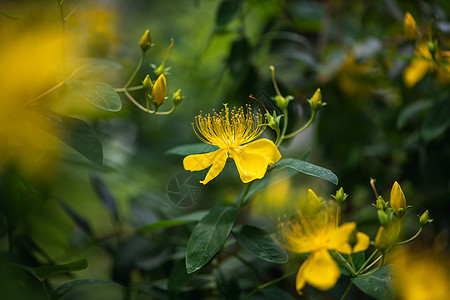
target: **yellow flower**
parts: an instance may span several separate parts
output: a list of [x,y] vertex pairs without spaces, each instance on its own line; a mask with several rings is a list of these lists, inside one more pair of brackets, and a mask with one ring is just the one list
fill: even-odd
[[406,12],[403,21],[403,28],[405,36],[410,40],[414,40],[417,39],[418,33],[416,23],[414,17],[408,12]]
[[250,107],[247,107],[247,112],[245,113],[243,108],[229,110],[225,104],[225,108],[218,113],[196,116],[194,130],[199,139],[208,144],[214,145],[220,148],[213,152],[200,154],[190,155],[184,158],[183,163],[185,169],[191,171],[197,171],[205,169],[211,166],[205,178],[201,183],[206,184],[213,179],[218,176],[223,169],[229,156],[234,160],[241,179],[245,183],[264,177],[268,166],[272,165],[280,159],[281,155],[273,142],[267,139],[261,139],[254,141],[265,129],[263,116],[260,113],[253,115]]
[[305,215],[301,214],[297,217],[280,225],[280,230],[284,240],[285,244],[290,251],[297,253],[311,253],[299,269],[296,280],[296,288],[299,294],[306,283],[322,290],[326,290],[332,288],[340,276],[338,264],[334,260],[328,251],[333,250],[345,254],[350,254],[366,250],[369,245],[370,239],[365,233],[356,232],[356,244],[352,247],[349,242],[349,240],[356,229],[356,223],[350,222],[337,227],[335,221],[335,211],[329,207],[325,207],[314,215]]
[[393,209],[396,216],[401,218],[405,213],[406,209],[406,201],[405,196],[400,186],[397,181],[395,181],[391,190],[390,199],[390,205],[392,209]]
[[438,81],[447,83],[450,82],[450,74],[449,76],[450,69],[448,64],[450,61],[447,56],[445,51],[438,51],[435,55],[436,59],[438,59],[446,63],[445,65],[437,66],[437,64],[432,61],[432,56],[429,50],[426,42],[423,42],[418,45],[415,53],[415,57],[411,60],[410,64],[404,69],[403,74],[403,80],[405,84],[408,88],[414,87],[427,73],[434,70],[437,74]]
[[449,299],[450,291],[450,257],[439,253],[419,251],[410,251],[401,251],[396,257],[392,259],[393,267],[393,281],[399,295],[399,299],[404,300],[426,300],[430,299],[437,300],[442,300]]

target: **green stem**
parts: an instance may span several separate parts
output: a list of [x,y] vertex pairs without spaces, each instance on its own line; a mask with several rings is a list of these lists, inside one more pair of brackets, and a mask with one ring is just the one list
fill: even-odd
[[241,208],[243,205],[245,199],[250,190],[251,187],[255,181],[253,181],[248,184],[247,184],[244,194],[241,199],[238,207]]
[[123,88],[115,88],[113,89],[117,92],[134,91],[139,90],[143,88],[143,85],[140,85],[131,87]]
[[275,143],[277,147],[279,147],[284,139],[285,139],[285,136],[288,124],[288,111],[286,107],[284,110],[283,108],[283,127],[280,135],[277,135],[277,139]]
[[297,273],[298,271],[296,270],[286,274],[278,278],[261,285],[260,285],[253,290],[247,295],[243,299],[243,300],[247,300],[248,299],[256,293],[264,289],[265,288],[270,286],[280,281]]
[[62,81],[56,85],[43,93],[40,95],[30,100],[23,105],[24,106],[28,105],[41,98],[45,96],[58,88],[64,84],[64,81]]
[[346,298],[350,291],[353,285],[353,281],[350,281],[350,282],[346,290],[343,295],[342,294],[341,300],[344,300]]
[[399,242],[396,243],[399,245],[404,244],[414,240],[418,237],[423,229],[422,226],[415,235],[407,240]]
[[383,266],[385,259],[385,255],[383,255],[381,256],[365,269],[365,270],[369,270],[372,266],[380,260],[380,257],[382,260],[378,267],[370,272],[364,273],[361,275],[358,276],[361,277],[368,276],[376,272]]
[[355,274],[356,271],[340,253],[336,251],[336,255],[341,262],[343,263],[346,268],[351,274]]
[[273,85],[277,95],[281,97],[282,97],[282,96],[278,87],[275,77],[275,70],[274,66],[273,67],[272,65],[268,67],[271,69],[271,72]]
[[129,86],[136,76],[138,72],[141,68],[145,59],[146,54],[146,50],[143,50],[142,53],[140,60],[138,64],[133,73],[125,85],[124,88],[125,89]]
[[356,275],[359,275],[370,262],[375,256],[378,252],[378,249],[375,249],[373,253],[371,255],[364,263],[357,272]]
[[293,137],[307,129],[312,123],[315,118],[316,114],[317,114],[317,110],[313,110],[312,114],[310,118],[306,124],[301,128],[294,132],[287,135],[282,138],[284,139],[288,139]]
[[164,115],[168,115],[174,112],[176,108],[176,105],[173,105],[171,109],[168,111],[162,111],[164,112],[159,111],[149,110],[134,99],[132,95],[130,94],[126,88],[124,88],[123,92],[130,101],[141,110],[147,113],[151,114]]

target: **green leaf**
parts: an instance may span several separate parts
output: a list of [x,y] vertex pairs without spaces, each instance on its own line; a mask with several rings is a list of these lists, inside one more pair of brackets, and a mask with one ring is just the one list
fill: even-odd
[[193,213],[184,215],[182,216],[167,220],[163,220],[152,223],[143,227],[139,228],[136,229],[137,232],[144,232],[153,231],[159,229],[167,228],[175,226],[194,222],[199,221],[209,213],[209,211],[203,210],[202,211],[198,211]]
[[226,240],[230,232],[239,211],[239,208],[228,206],[221,206],[213,209],[196,225],[188,242],[186,254],[186,267],[188,274],[195,272],[206,264],[218,251]]
[[57,274],[66,273],[70,272],[83,270],[87,268],[88,264],[87,260],[86,259],[82,259],[71,263],[59,265],[43,265],[35,268],[35,272],[38,277],[42,280],[43,280]]
[[64,77],[60,79],[62,79],[68,86],[85,99],[100,108],[107,111],[118,111],[121,109],[122,105],[119,95],[115,92],[114,88],[107,84],[102,82],[97,82],[78,80],[79,79],[65,78]]
[[252,226],[248,225],[245,225],[234,228],[232,232],[236,240],[242,247],[246,249],[259,258],[266,261],[274,263],[284,263],[288,261],[288,255],[284,249],[271,237],[269,233],[259,228]]
[[218,149],[220,149],[216,146],[215,146],[203,143],[197,143],[193,144],[189,144],[178,146],[176,147],[166,151],[166,154],[170,154],[182,156],[185,156],[193,154],[198,154],[203,153],[212,152]]
[[71,66],[73,70],[70,74],[70,78],[75,79],[102,78],[115,71],[120,70],[122,66],[118,63],[114,61],[105,59],[93,58],[83,58],[73,61],[73,66]]
[[270,168],[274,170],[286,168],[296,169],[295,170],[304,174],[314,176],[328,181],[336,185],[338,184],[338,179],[336,175],[331,171],[322,167],[320,167],[302,160],[289,158],[285,159],[282,159]]
[[169,294],[171,299],[175,299],[175,296],[178,295],[189,282],[195,274],[187,274],[186,271],[185,264],[183,260],[179,260],[172,269],[169,276],[168,285],[167,284]]
[[401,110],[397,119],[397,121],[396,125],[398,129],[401,129],[415,118],[425,110],[429,108],[432,104],[433,102],[429,100],[420,100],[422,101],[417,101],[410,104],[406,106]]
[[450,126],[450,96],[449,98],[440,100],[433,105],[426,116],[421,128],[421,134],[425,142],[429,142],[435,139],[445,132]]
[[391,266],[386,265],[379,268],[381,269],[372,274],[367,276],[353,278],[352,280],[355,285],[362,291],[368,295],[376,299],[382,300],[393,299],[395,294],[392,284],[391,270]]
[[220,4],[219,5],[216,16],[216,27],[220,28],[221,27],[226,25],[231,22],[231,21],[237,17],[241,9],[243,2],[243,0],[222,0]]
[[90,125],[84,121],[79,119],[60,115],[49,110],[41,110],[41,113],[45,116],[48,123],[54,129],[49,133],[53,134],[62,141],[85,157],[94,164],[99,165],[103,165],[103,150],[102,145],[97,135]]
[[85,286],[87,285],[100,284],[114,285],[115,286],[122,287],[121,285],[113,281],[106,280],[92,279],[78,279],[80,280],[75,280],[68,282],[65,283],[59,286],[54,292],[54,299],[59,299],[71,291]]

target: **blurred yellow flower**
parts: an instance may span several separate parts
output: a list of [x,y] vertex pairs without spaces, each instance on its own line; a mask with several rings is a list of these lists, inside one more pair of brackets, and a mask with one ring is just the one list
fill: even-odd
[[406,12],[403,21],[403,28],[405,36],[410,40],[414,40],[417,39],[418,33],[416,23],[414,17],[408,12]]
[[[209,153],[190,155],[184,158],[183,163],[185,169],[191,171],[197,171],[205,169],[211,166],[205,178],[201,183],[206,184],[220,174],[224,167],[228,157],[230,157],[234,160],[241,179],[245,183],[264,177],[268,166],[272,165],[280,159],[281,155],[276,146],[271,140],[265,139],[254,140],[265,130],[264,119],[260,113],[252,114],[251,108],[247,106],[247,112],[245,113],[243,108],[229,110],[225,104],[225,109],[222,109],[220,113],[209,114],[205,116],[201,114],[195,117],[195,125],[194,130],[199,139],[208,144],[219,146],[218,150]],[[197,126],[198,133],[195,129]]]
[[356,232],[356,244],[352,247],[349,242],[349,240],[356,230],[356,223],[350,222],[337,227],[335,219],[335,210],[329,207],[325,206],[314,215],[305,215],[301,213],[294,218],[278,225],[285,244],[290,251],[297,253],[311,253],[299,269],[296,280],[296,288],[299,294],[306,283],[322,290],[326,290],[332,288],[340,276],[338,264],[334,260],[328,251],[333,250],[345,254],[350,254],[366,250],[369,245],[370,239],[365,233]]
[[394,284],[399,294],[401,300],[444,300],[449,299],[450,293],[450,259],[448,256],[418,251],[402,251],[392,260],[394,269],[393,276]]
[[417,50],[415,52],[415,57],[411,61],[409,65],[404,69],[403,74],[403,80],[406,86],[410,88],[415,86],[428,72],[435,71],[437,72],[437,76],[439,81],[444,82],[450,82],[450,59],[445,55],[443,55],[447,53],[437,51],[434,56],[438,59],[443,60],[447,63],[444,65],[438,66],[437,63],[432,61],[432,56],[429,51],[428,46],[426,42],[422,42],[417,46]]

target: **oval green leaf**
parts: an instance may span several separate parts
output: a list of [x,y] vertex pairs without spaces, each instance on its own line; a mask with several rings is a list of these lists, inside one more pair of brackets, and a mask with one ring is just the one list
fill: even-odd
[[68,78],[61,78],[67,85],[82,97],[93,104],[102,109],[108,111],[113,111],[115,112],[121,110],[122,104],[119,95],[115,92],[114,88],[107,84],[102,82],[85,81],[76,79]]
[[232,232],[236,240],[241,246],[249,251],[257,257],[263,260],[274,263],[284,263],[288,261],[288,255],[284,249],[271,237],[269,233],[259,228],[252,226],[248,225],[245,225],[234,228]]
[[186,253],[186,269],[188,274],[195,272],[206,264],[218,251],[226,240],[230,232],[238,213],[239,209],[235,207],[227,206],[225,207],[221,206],[213,209],[197,224],[193,231],[188,243]]
[[57,274],[73,272],[74,271],[78,271],[86,269],[88,265],[88,263],[86,259],[82,259],[71,263],[59,265],[43,265],[35,268],[35,274],[42,280],[48,278]]
[[120,287],[122,287],[121,285],[113,281],[106,280],[92,279],[78,279],[80,280],[75,280],[68,282],[65,283],[58,287],[54,292],[54,299],[59,299],[71,291],[75,289],[83,287],[87,285],[100,284],[105,284],[112,285]]
[[286,168],[290,168],[307,175],[314,176],[328,181],[336,185],[338,184],[338,177],[331,171],[322,167],[297,159],[288,158],[286,159],[282,159],[275,164],[271,169],[274,170]]
[[378,271],[368,276],[361,277],[357,277],[352,279],[353,283],[363,292],[372,297],[379,300],[383,300],[394,299],[395,297],[394,289],[392,285],[391,266],[387,265],[381,267]]

